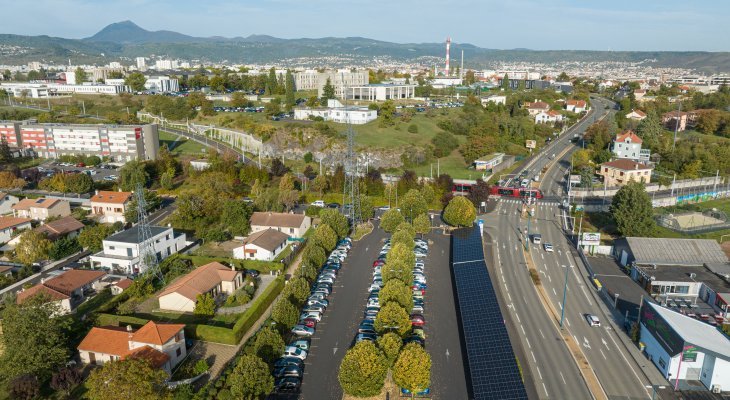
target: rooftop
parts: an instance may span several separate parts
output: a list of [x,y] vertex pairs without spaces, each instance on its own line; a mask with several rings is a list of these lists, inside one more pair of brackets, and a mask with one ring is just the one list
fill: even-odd
[[612,161],[601,164],[601,166],[609,167],[617,169],[626,171],[635,170],[652,170],[653,168],[649,165],[638,163],[634,161],[627,159],[619,159]]
[[67,216],[47,223],[35,228],[35,231],[45,233],[49,238],[54,239],[58,237],[84,228],[84,225],[72,216]]
[[24,199],[15,204],[11,208],[15,210],[28,210],[31,208],[50,208],[62,201],[58,199],[41,198],[36,199]]
[[618,135],[617,136],[615,140],[617,142],[626,142],[627,139],[634,143],[640,144],[643,142],[641,138],[636,135],[633,130],[627,130]]
[[270,228],[251,234],[243,240],[244,245],[249,244],[255,245],[269,251],[273,251],[288,240],[289,236],[286,234]]
[[289,227],[296,228],[300,227],[307,217],[302,214],[267,212],[254,212],[249,223],[253,226]]
[[1,230],[17,226],[26,223],[30,223],[31,219],[26,218],[6,217],[0,217],[0,230]]
[[[138,238],[139,236],[139,226],[135,225],[129,229],[116,233],[106,238],[105,241],[119,242],[126,243],[139,244]],[[155,226],[150,226],[150,232],[153,238],[154,237],[163,233],[167,231],[172,231],[172,228]]]
[[64,294],[69,295],[74,291],[97,280],[106,275],[106,272],[89,270],[72,269],[72,270],[67,271],[59,276],[46,281],[42,285]]
[[719,293],[726,292],[730,292],[730,284],[709,270],[702,266],[686,266],[676,265],[666,266],[658,265],[655,270],[653,266],[640,265],[636,267],[643,271],[646,275],[654,277],[656,281],[687,282],[701,282],[707,285],[715,291]]
[[685,341],[710,351],[726,358],[730,358],[730,340],[715,327],[695,319],[652,303],[644,303],[654,309],[674,330]]
[[638,237],[627,237],[625,239],[634,257],[637,264],[678,265],[693,265],[700,266],[706,263],[728,263],[728,258],[716,240],[707,239],[650,238]]
[[211,262],[211,263],[201,266],[184,276],[171,283],[163,292],[158,295],[158,298],[173,293],[177,293],[193,301],[197,301],[197,296],[208,292],[223,281],[232,281],[240,272],[232,269],[218,262]]
[[98,193],[91,197],[91,202],[123,204],[129,200],[133,194],[132,192],[125,192],[103,191],[99,191]]

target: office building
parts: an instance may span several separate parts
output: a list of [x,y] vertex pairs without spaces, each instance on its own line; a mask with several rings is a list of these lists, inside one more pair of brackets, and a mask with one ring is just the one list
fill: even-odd
[[146,80],[145,85],[145,89],[149,91],[159,93],[178,92],[179,88],[178,79],[172,79],[167,76],[149,76]]
[[347,86],[368,85],[369,81],[369,75],[367,70],[359,71],[352,71],[348,69],[341,69],[339,70],[330,70],[322,72],[314,70],[307,70],[294,73],[295,86],[297,90],[312,90],[317,89],[319,98],[323,96],[323,89],[329,79],[335,90],[335,96],[341,98],[344,96],[344,88]]
[[345,90],[345,98],[348,100],[360,100],[372,102],[375,101],[380,101],[404,99],[412,99],[415,94],[415,89],[416,85],[412,84],[371,84],[369,85],[348,86]]

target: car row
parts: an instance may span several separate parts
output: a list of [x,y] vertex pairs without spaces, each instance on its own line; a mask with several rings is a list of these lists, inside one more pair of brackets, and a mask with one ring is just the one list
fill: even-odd
[[299,393],[303,375],[304,361],[307,357],[311,347],[310,338],[315,332],[317,325],[322,319],[324,313],[330,304],[328,298],[332,291],[332,287],[341,268],[352,246],[351,238],[345,238],[338,242],[337,247],[330,254],[327,260],[321,268],[313,285],[299,317],[298,323],[291,329],[290,333],[294,338],[284,350],[282,357],[275,361],[273,374],[275,379],[275,392],[280,393]]

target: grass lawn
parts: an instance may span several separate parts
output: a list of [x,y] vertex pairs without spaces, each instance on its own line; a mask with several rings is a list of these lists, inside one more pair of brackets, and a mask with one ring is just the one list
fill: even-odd
[[[410,145],[421,146],[429,144],[432,137],[441,130],[436,124],[437,118],[429,118],[421,113],[413,116],[412,120],[408,123],[399,121],[397,125],[385,128],[379,128],[379,119],[363,125],[354,126],[356,145],[374,148],[396,148]],[[418,126],[418,133],[412,133],[408,132],[408,126],[412,124]]]
[[174,155],[188,155],[201,156],[205,154],[206,147],[203,145],[192,140],[189,140],[184,137],[180,137],[178,141],[178,135],[164,131],[159,131],[160,145],[166,144]]
[[[452,153],[445,157],[440,159],[438,163],[435,160],[432,164],[433,171],[433,176],[437,178],[439,170],[441,174],[447,174],[456,179],[466,179],[475,180],[482,177],[482,172],[473,169],[469,169],[464,159],[458,149],[455,149]],[[431,177],[431,164],[416,166],[413,170],[420,176]]]
[[291,254],[292,250],[292,246],[293,245],[289,244],[274,258],[273,262],[278,263],[283,259]]

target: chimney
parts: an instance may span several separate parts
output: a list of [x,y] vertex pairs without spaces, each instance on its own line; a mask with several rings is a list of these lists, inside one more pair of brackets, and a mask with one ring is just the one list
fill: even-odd
[[638,170],[639,168],[639,164],[637,163],[635,163],[635,170]]
[[99,189],[95,190],[95,195],[98,195],[99,194],[99,190],[97,190]]

